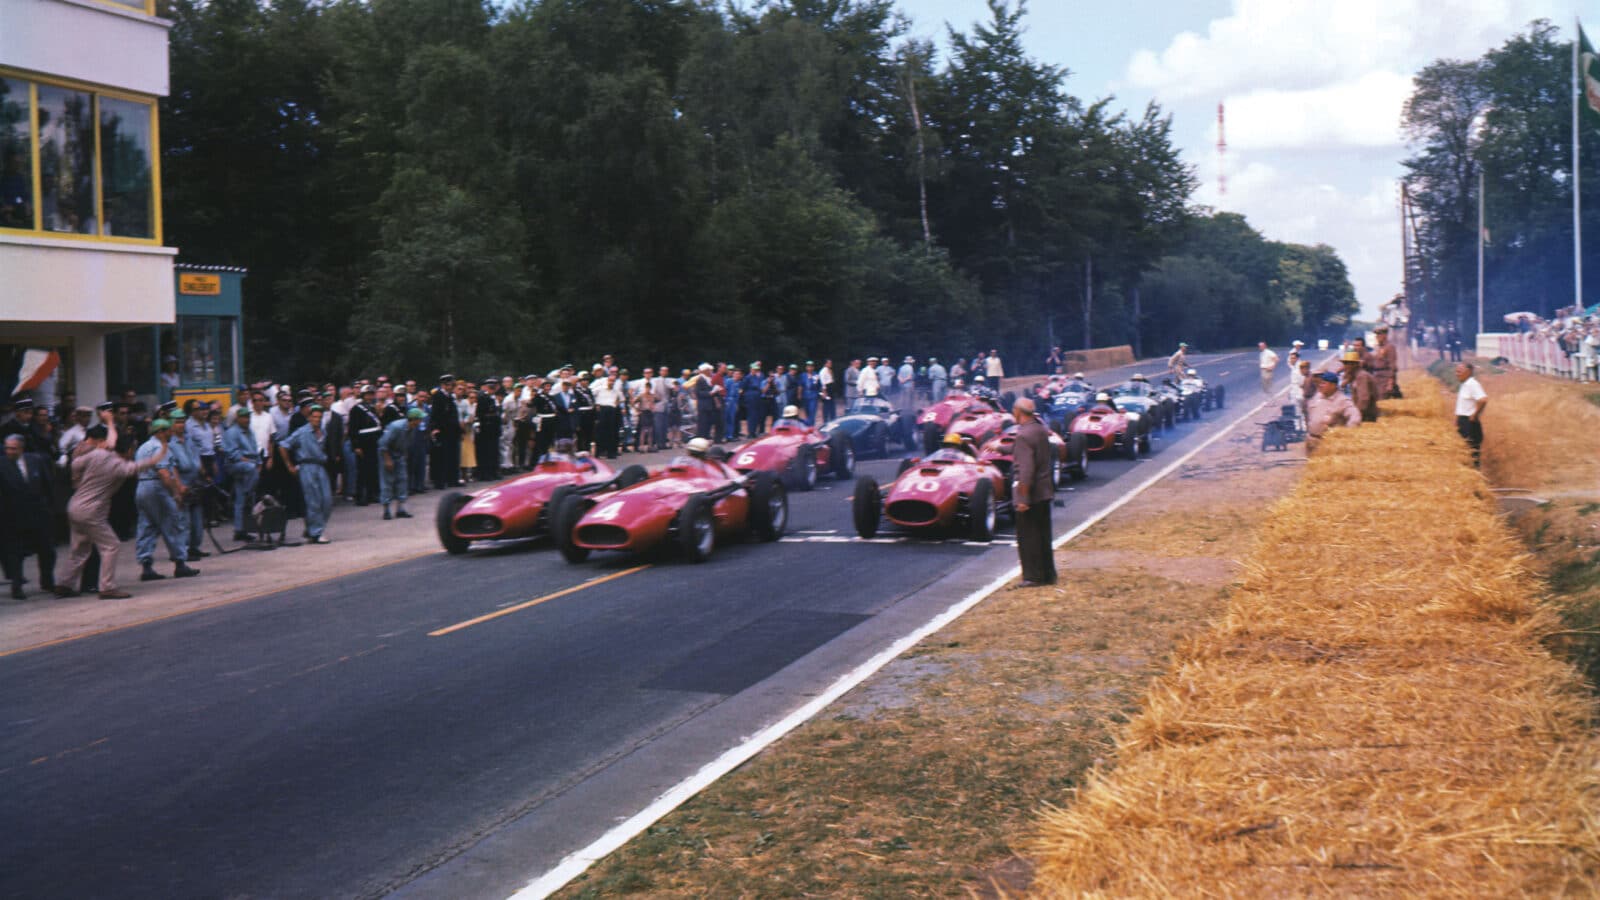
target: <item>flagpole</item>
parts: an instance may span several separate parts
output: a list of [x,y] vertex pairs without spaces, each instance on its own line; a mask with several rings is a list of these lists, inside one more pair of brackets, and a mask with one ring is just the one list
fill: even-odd
[[1484,281],[1485,224],[1485,179],[1483,167],[1480,162],[1479,170],[1478,238],[1477,279],[1477,334],[1484,334],[1484,298],[1485,294]]
[[1574,91],[1572,101],[1572,156],[1574,252],[1575,304],[1580,309],[1584,308],[1581,225],[1581,197],[1579,165],[1579,102],[1584,93],[1583,74],[1580,67],[1580,46],[1583,40],[1580,20],[1575,16],[1576,31],[1573,43],[1573,69]]

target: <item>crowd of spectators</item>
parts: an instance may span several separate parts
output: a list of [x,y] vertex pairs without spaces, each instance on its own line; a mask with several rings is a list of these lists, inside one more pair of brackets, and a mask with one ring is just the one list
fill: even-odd
[[[70,393],[48,408],[25,396],[0,405],[0,434],[26,483],[0,476],[0,544],[13,598],[26,597],[23,556],[38,557],[41,587],[66,597],[82,589],[109,598],[127,596],[114,582],[116,544],[136,538],[142,581],[166,578],[154,566],[158,544],[166,544],[176,578],[201,574],[188,564],[206,557],[206,528],[230,519],[235,542],[264,541],[268,510],[281,509],[281,521],[303,519],[305,542],[322,545],[334,503],[382,507],[383,520],[411,518],[404,505],[411,495],[497,479],[531,468],[560,441],[571,441],[573,450],[607,458],[664,450],[700,436],[724,443],[762,434],[789,404],[811,425],[829,421],[858,396],[879,396],[909,408],[940,396],[953,383],[983,375],[997,388],[1005,369],[994,350],[944,364],[935,358],[856,358],[837,371],[831,359],[784,365],[703,363],[694,368],[622,366],[609,354],[587,368],[566,364],[544,373],[468,380],[448,374],[427,384],[385,376],[299,385],[265,381],[239,388],[233,408],[192,399],[153,407],[132,390],[95,409],[79,406]],[[74,543],[66,579],[54,579],[54,545],[68,538]]]
[[1548,319],[1529,313],[1514,314],[1516,333],[1500,339],[1499,355],[1516,367],[1535,372],[1589,382],[1600,381],[1600,313],[1591,311],[1586,314],[1575,306],[1558,311],[1554,318]]

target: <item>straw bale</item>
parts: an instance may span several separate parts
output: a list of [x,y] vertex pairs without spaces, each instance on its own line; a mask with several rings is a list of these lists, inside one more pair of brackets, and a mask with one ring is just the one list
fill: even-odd
[[1227,611],[1213,628],[1180,644],[1172,671],[1157,680],[1118,738],[1116,767],[1093,771],[1068,808],[1047,811],[1031,847],[1039,861],[1034,891],[1051,896],[1555,895],[1600,893],[1600,760],[1592,699],[1570,666],[1550,656],[1539,641],[1557,627],[1521,546],[1494,514],[1492,499],[1435,398],[1408,373],[1402,381],[1411,400],[1384,402],[1384,419],[1326,440],[1294,494],[1275,504],[1239,574]]

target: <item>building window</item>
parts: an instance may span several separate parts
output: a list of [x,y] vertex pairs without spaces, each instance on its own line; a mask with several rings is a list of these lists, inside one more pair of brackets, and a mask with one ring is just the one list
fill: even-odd
[[159,177],[153,100],[115,96],[66,85],[25,79],[0,73],[0,229],[26,230],[55,235],[76,235],[144,242],[160,241]]
[[99,99],[100,113],[100,140],[104,197],[104,235],[149,238],[154,237],[154,198],[152,180],[152,143],[150,108],[148,104],[106,97]]
[[95,122],[93,114],[93,96],[87,92],[40,84],[38,88],[41,205],[44,231],[95,234],[97,230],[95,175]]
[[33,214],[33,176],[31,135],[32,109],[29,83],[16,79],[0,78],[0,228],[32,229],[34,225]]

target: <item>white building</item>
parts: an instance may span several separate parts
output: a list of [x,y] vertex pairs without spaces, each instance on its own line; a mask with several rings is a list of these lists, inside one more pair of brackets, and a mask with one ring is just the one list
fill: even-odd
[[174,323],[174,249],[163,246],[157,101],[168,94],[168,21],[155,17],[153,0],[0,0],[0,403],[12,389],[24,349],[54,350],[60,355],[55,390],[75,392],[81,405],[106,399],[105,336],[134,326]]

